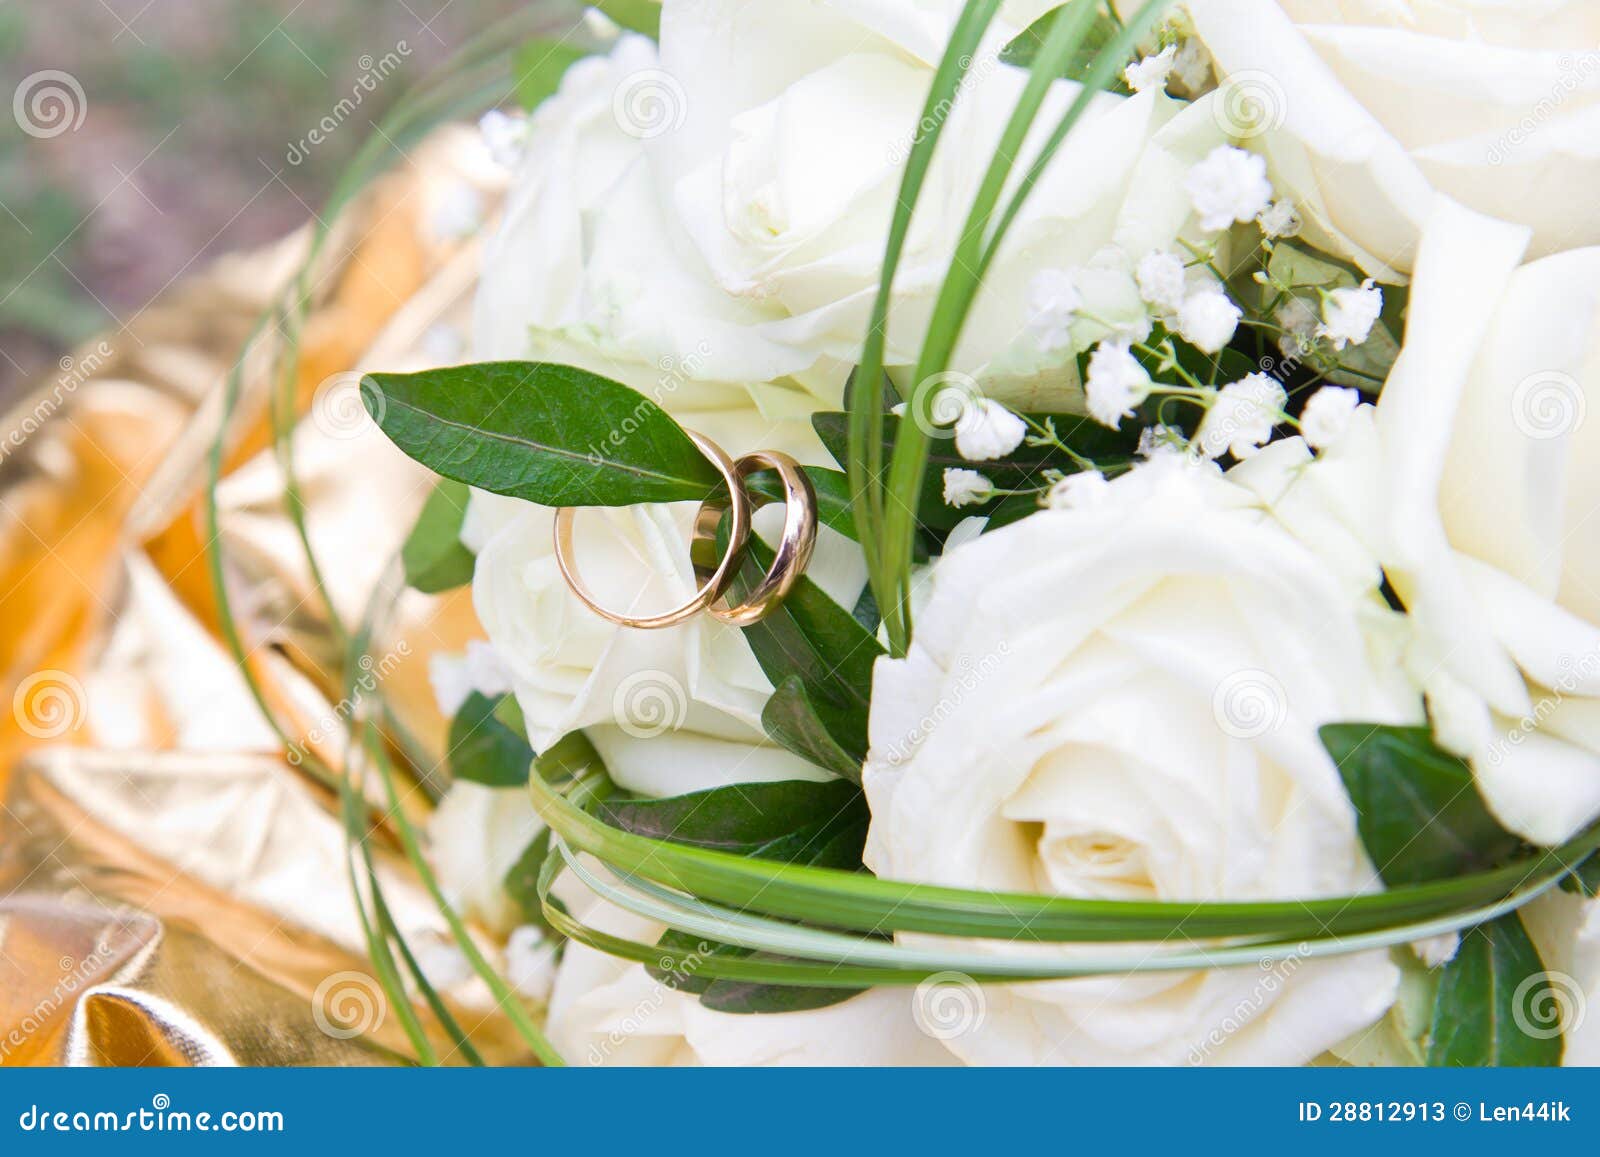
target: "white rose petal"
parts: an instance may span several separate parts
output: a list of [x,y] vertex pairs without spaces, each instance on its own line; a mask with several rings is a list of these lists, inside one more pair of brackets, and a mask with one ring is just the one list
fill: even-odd
[[[1359,604],[1306,546],[1262,514],[1256,496],[1181,456],[1166,456],[1122,475],[1086,508],[1049,509],[959,546],[933,565],[932,590],[907,657],[878,664],[864,780],[872,815],[865,859],[879,878],[1003,891],[1042,891],[1083,898],[1203,901],[1333,896],[1379,889],[1337,770],[1316,735],[1321,723],[1357,718],[1416,724],[1422,713],[1415,689],[1392,692],[1374,674]],[[1381,1017],[1395,997],[1399,972],[1381,951],[1182,974],[1142,974],[981,988],[984,1013],[945,1043],[968,1062],[1011,1065],[1300,1064]],[[899,941],[922,948],[931,938],[902,932]]]
[[1072,276],[1064,270],[1046,269],[1034,275],[1029,284],[1029,315],[1027,324],[1041,350],[1051,351],[1068,347],[1071,342],[1070,329],[1083,305],[1083,299]]

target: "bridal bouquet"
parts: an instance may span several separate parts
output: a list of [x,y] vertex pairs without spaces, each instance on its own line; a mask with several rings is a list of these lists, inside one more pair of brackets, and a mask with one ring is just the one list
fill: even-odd
[[[1600,155],[1594,147],[1600,18],[1591,5],[1220,0],[1107,4],[1096,0],[670,0],[598,5],[573,33],[519,50],[519,109],[491,112],[482,132],[514,177],[480,273],[471,364],[363,379],[365,409],[397,447],[441,476],[402,554],[408,586],[432,594],[469,584],[482,638],[431,671],[450,728],[447,793],[406,844],[450,921],[463,967],[480,974],[542,1060],[578,1064],[1556,1064],[1600,1061],[1588,999],[1600,985],[1600,649],[1600,423],[1584,421],[1600,379]],[[395,936],[372,895],[374,968],[396,992],[435,993],[452,967]]]

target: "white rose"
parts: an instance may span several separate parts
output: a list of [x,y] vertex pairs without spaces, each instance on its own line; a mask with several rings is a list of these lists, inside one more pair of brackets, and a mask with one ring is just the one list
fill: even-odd
[[1600,404],[1600,247],[1578,250],[1522,264],[1529,231],[1480,216],[1442,198],[1419,247],[1404,344],[1377,407],[1379,438],[1367,518],[1379,555],[1422,636],[1421,662],[1438,724],[1447,722],[1450,742],[1472,756],[1480,787],[1499,820],[1541,845],[1562,841],[1600,814],[1600,548],[1589,519],[1600,504],[1600,420],[1587,412]]
[[[548,1036],[570,1066],[622,1065],[751,1067],[756,1066],[926,1066],[954,1064],[954,1058],[933,1038],[919,1030],[913,1012],[913,988],[877,988],[825,1008],[778,1014],[730,1014],[707,1009],[694,996],[649,975],[643,967],[569,941],[559,969],[550,1003]],[[662,934],[662,926],[608,905],[590,909],[585,922],[611,934],[651,943]]]
[[[1095,504],[1046,511],[962,546],[938,562],[909,656],[877,665],[865,786],[873,816],[865,858],[882,878],[1095,898],[1217,901],[1342,895],[1379,887],[1357,836],[1354,811],[1316,727],[1339,720],[1416,721],[1421,704],[1375,669],[1360,623],[1376,596],[1363,608],[1310,551],[1261,512],[1256,495],[1177,455],[1164,455],[1108,485]],[[1394,997],[1397,973],[1382,951],[1203,972],[1091,978],[988,988],[982,1021],[947,1044],[968,1061],[1003,1064],[1301,1063],[1381,1016]]]
[[1600,217],[1592,209],[1593,190],[1600,180],[1600,7],[1587,0],[1539,0],[1515,5],[1486,0],[1434,0],[1422,5],[1382,0],[1187,0],[1188,11],[1223,80],[1221,109],[1236,133],[1268,154],[1278,190],[1295,198],[1313,245],[1345,254],[1381,280],[1410,269],[1433,189],[1485,213],[1530,226],[1534,256],[1600,242]]
[[[666,0],[659,46],[625,35],[608,58],[579,63],[532,122],[527,155],[488,258],[477,329],[481,357],[560,357],[635,384],[664,365],[691,366],[682,395],[749,389],[765,410],[834,404],[864,337],[898,185],[928,87],[959,4],[847,0],[825,5],[773,0],[755,21],[736,0]],[[1171,245],[1191,217],[1180,174],[1223,139],[1214,117],[1151,91],[1130,99],[1102,95],[1061,151],[1015,225],[980,294],[956,359],[957,367],[989,375],[1001,400],[1026,401],[1034,376],[1074,374],[1025,331],[1028,283],[1041,269],[1089,267],[1086,302],[1100,318],[1144,317],[1131,269],[1140,256]],[[972,67],[926,181],[895,288],[887,356],[891,368],[912,364],[973,194],[1027,74],[996,59],[998,47],[1044,5],[1010,5]],[[1064,80],[1053,88],[1022,166],[1078,90]]]

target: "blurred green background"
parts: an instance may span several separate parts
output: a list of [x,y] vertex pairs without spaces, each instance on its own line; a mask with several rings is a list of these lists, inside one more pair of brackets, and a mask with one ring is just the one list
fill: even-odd
[[[0,119],[0,404],[77,342],[124,321],[175,280],[224,252],[257,245],[289,232],[310,216],[377,117],[432,66],[525,0],[0,0],[0,95],[11,100],[10,115]],[[383,73],[355,113],[298,164],[289,163],[290,150],[362,80]]]

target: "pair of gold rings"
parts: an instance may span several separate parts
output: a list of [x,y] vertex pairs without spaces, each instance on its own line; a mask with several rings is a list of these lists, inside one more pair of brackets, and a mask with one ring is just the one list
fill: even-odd
[[[816,541],[817,503],[814,488],[796,460],[778,451],[758,451],[734,460],[710,439],[693,431],[685,431],[722,477],[723,487],[702,503],[694,521],[689,553],[699,587],[691,599],[665,612],[643,616],[620,613],[602,605],[584,585],[576,565],[573,539],[577,507],[558,508],[554,525],[554,552],[561,573],[575,596],[592,611],[615,624],[642,629],[658,629],[678,625],[705,611],[721,622],[743,627],[762,621],[782,603],[808,565]],[[781,538],[772,564],[743,600],[731,606],[725,597],[747,553],[754,511],[776,498],[763,493],[752,493],[746,481],[753,475],[766,469],[775,473],[781,485],[785,516]],[[719,530],[725,518],[728,524],[725,549],[717,549]]]

